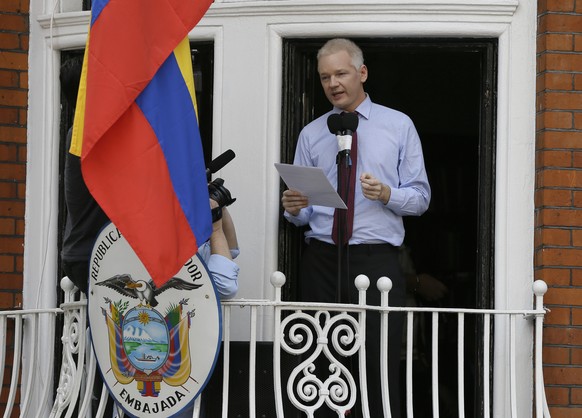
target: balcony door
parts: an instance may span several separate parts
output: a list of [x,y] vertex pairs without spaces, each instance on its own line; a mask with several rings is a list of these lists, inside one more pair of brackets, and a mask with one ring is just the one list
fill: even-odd
[[[497,41],[485,39],[445,39],[361,38],[355,39],[362,49],[369,72],[365,88],[374,102],[402,111],[411,117],[421,138],[427,171],[432,190],[432,200],[428,211],[420,217],[405,217],[406,236],[405,243],[410,249],[416,272],[430,274],[445,284],[449,290],[446,296],[438,301],[417,301],[426,306],[486,308],[492,306],[493,297],[494,187],[496,61]],[[323,94],[317,73],[316,52],[327,39],[286,39],[283,44],[283,92],[281,162],[292,163],[299,132],[304,125],[329,110],[331,106]],[[448,417],[456,417],[456,325],[444,315],[440,318],[441,396],[450,396],[450,402],[444,402],[441,414]],[[296,298],[298,265],[303,245],[303,230],[290,225],[281,215],[279,225],[279,269],[289,277],[285,295],[289,300]],[[482,366],[480,362],[484,350],[482,336],[475,335],[471,345],[466,347],[467,383],[466,393],[474,393],[472,404],[467,406],[467,416],[479,416],[482,408]],[[424,334],[429,343],[422,354],[430,360],[430,321]],[[427,403],[421,391],[415,398]],[[474,328],[467,324],[466,335]]]

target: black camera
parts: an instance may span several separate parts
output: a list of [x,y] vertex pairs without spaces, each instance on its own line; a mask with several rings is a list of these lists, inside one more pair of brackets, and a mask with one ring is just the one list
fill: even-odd
[[218,203],[219,207],[223,207],[228,206],[235,202],[237,198],[232,198],[230,191],[224,186],[224,180],[220,178],[217,178],[208,184],[209,197],[214,200]]

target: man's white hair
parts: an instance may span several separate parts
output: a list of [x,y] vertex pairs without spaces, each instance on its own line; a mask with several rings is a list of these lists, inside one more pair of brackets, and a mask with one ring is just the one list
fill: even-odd
[[317,56],[318,62],[321,57],[329,55],[334,54],[341,51],[346,51],[351,58],[352,64],[357,70],[364,64],[364,59],[362,50],[352,41],[348,39],[342,38],[335,38],[326,42],[318,51]]

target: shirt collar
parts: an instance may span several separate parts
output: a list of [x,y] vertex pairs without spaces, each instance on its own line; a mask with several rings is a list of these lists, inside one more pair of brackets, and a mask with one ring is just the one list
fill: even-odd
[[[356,108],[356,112],[360,115],[366,119],[369,119],[369,116],[371,112],[372,104],[371,100],[368,94],[366,92],[366,97],[362,103]],[[333,113],[341,113],[343,110],[339,108],[335,107],[334,108]]]

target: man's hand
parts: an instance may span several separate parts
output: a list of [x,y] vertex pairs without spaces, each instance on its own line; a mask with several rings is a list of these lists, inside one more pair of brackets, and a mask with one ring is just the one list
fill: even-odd
[[308,198],[297,191],[291,190],[285,190],[283,194],[281,201],[284,208],[287,212],[294,216],[297,216],[302,208],[308,207]]
[[390,187],[382,183],[371,174],[369,173],[362,173],[360,179],[362,190],[363,196],[371,200],[377,200],[381,201],[385,206],[390,199],[391,193]]

